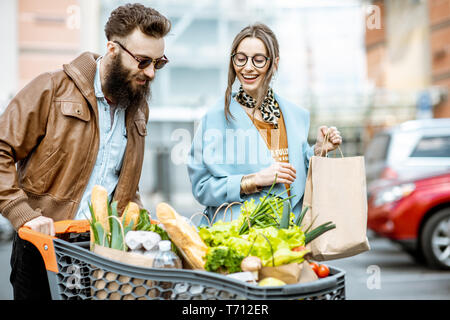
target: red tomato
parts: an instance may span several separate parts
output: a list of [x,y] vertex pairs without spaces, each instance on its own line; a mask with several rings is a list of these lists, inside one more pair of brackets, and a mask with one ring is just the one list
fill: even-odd
[[317,274],[320,277],[318,278],[323,278],[328,276],[330,271],[329,272],[329,268],[325,265],[324,264],[320,265],[318,269]]
[[318,275],[318,273],[319,265],[315,262],[311,262],[310,265],[314,272]]
[[297,252],[306,250],[306,247],[302,246],[297,246],[299,247],[295,247],[291,249],[291,251],[295,251]]

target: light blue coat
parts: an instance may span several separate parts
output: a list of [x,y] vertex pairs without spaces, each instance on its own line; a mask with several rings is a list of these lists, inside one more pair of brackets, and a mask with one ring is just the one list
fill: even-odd
[[[224,114],[224,98],[221,98],[214,106],[210,108],[202,118],[193,140],[188,159],[188,171],[192,185],[192,191],[195,198],[199,203],[205,206],[205,212],[211,220],[218,207],[224,203],[243,202],[252,198],[257,201],[267,193],[269,187],[264,188],[261,193],[256,193],[248,196],[240,194],[240,183],[243,176],[260,171],[275,162],[262,137],[243,108],[232,98],[230,105],[230,111],[234,118],[227,121]],[[300,214],[310,156],[313,156],[313,149],[307,142],[310,121],[309,111],[290,102],[275,94],[275,99],[279,104],[284,118],[288,141],[289,161],[296,170],[296,179],[291,186],[290,194],[295,196],[290,200],[292,209],[295,215]],[[229,208],[224,220],[223,215],[225,211],[223,207],[215,217],[214,222],[220,220],[229,221],[231,216]],[[278,183],[273,190],[274,194],[278,194],[286,190],[284,184]],[[233,220],[239,215],[239,205],[232,205]],[[207,224],[206,218],[199,224]],[[287,197],[286,191],[282,197]]]

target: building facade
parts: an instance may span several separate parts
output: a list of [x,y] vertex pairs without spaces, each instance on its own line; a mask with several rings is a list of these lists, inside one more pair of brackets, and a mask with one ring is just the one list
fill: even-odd
[[450,117],[450,102],[448,98],[450,84],[450,0],[407,0],[401,1],[385,0],[366,1],[369,17],[380,20],[377,28],[366,27],[365,45],[367,54],[367,65],[368,79],[371,84],[372,90],[370,107],[366,121],[366,136],[370,138],[375,133],[381,129],[408,120],[419,118],[435,118]]

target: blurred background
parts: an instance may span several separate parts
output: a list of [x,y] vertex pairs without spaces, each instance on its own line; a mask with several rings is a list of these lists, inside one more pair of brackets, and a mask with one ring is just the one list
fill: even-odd
[[[140,189],[146,206],[151,210],[162,199],[169,201],[180,211],[187,214],[200,208],[191,195],[190,183],[184,162],[170,161],[174,146],[184,142],[174,133],[176,129],[186,129],[193,135],[196,122],[207,107],[215,103],[226,87],[229,50],[234,36],[246,25],[259,20],[267,24],[275,31],[280,43],[280,70],[274,82],[274,89],[281,95],[310,110],[311,114],[310,138],[312,144],[319,124],[333,125],[339,128],[344,138],[343,150],[345,155],[362,155],[369,141],[380,130],[411,119],[450,117],[450,102],[446,95],[450,84],[450,16],[449,1],[440,0],[363,1],[359,0],[322,1],[204,0],[193,1],[175,0],[140,1],[157,9],[172,21],[174,27],[166,40],[166,54],[171,62],[163,71],[159,72],[153,86],[147,151]],[[85,50],[104,54],[106,42],[103,29],[111,10],[129,1],[93,0],[1,0],[1,31],[3,41],[0,64],[0,113],[16,92],[40,73],[58,69]]]
[[[184,161],[177,161],[176,153],[186,154],[198,121],[203,114],[225,91],[231,42],[236,34],[248,24],[259,21],[267,24],[276,32],[280,45],[280,67],[274,83],[274,91],[311,112],[310,144],[314,143],[317,128],[322,124],[339,127],[344,140],[342,149],[345,156],[365,155],[369,190],[369,225],[373,234],[391,238],[414,239],[413,246],[420,247],[422,229],[431,215],[450,207],[450,195],[442,196],[442,189],[450,190],[448,175],[441,179],[446,187],[441,187],[441,202],[422,213],[413,227],[415,234],[396,235],[396,222],[390,217],[399,201],[410,194],[401,188],[400,197],[387,193],[394,186],[404,187],[405,179],[414,184],[418,177],[403,174],[401,169],[407,167],[409,172],[429,176],[429,170],[439,168],[433,174],[450,172],[450,125],[445,119],[450,117],[450,0],[226,0],[153,0],[140,2],[156,9],[172,21],[172,29],[166,40],[166,55],[171,62],[158,73],[153,85],[145,160],[140,185],[144,205],[152,212],[157,202],[167,201],[182,214],[189,216],[203,209],[191,195],[191,186]],[[42,72],[59,69],[85,50],[105,54],[106,40],[103,29],[111,11],[120,5],[132,1],[92,0],[2,0],[0,4],[0,33],[2,40],[0,61],[0,114],[17,91]],[[444,213],[434,228],[442,228],[443,238],[437,234],[442,261],[450,267],[450,215]],[[450,298],[450,278],[446,272],[435,278],[446,286],[440,291],[433,287],[429,291]]]

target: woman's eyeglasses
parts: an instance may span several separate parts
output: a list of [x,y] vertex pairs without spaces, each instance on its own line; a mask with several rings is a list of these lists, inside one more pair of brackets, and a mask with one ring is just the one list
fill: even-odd
[[263,68],[266,64],[268,60],[270,60],[271,59],[261,54],[258,54],[251,57],[246,55],[243,53],[238,52],[238,53],[233,54],[231,57],[233,62],[236,66],[241,67],[246,65],[248,61],[248,58],[251,58],[253,65],[257,68]]
[[117,41],[112,41],[117,44],[132,57],[139,63],[138,66],[139,69],[145,69],[149,66],[150,66],[153,61],[155,69],[160,69],[164,67],[169,61],[165,55],[163,57],[155,59],[151,58],[143,58],[137,57],[134,55],[119,42]]

